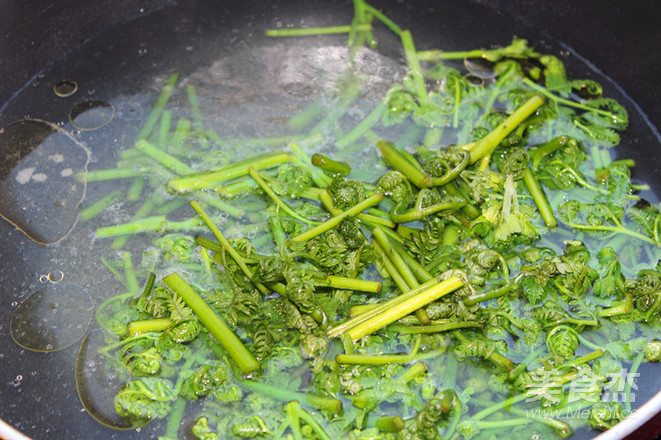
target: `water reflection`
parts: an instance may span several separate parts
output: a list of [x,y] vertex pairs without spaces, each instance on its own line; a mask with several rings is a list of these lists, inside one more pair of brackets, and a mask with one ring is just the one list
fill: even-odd
[[55,125],[37,119],[25,119],[13,123],[0,130],[0,156],[6,159],[0,165],[0,215],[18,228],[34,241],[44,244],[56,243],[66,237],[76,224],[80,204],[84,198],[86,189],[85,177],[89,158],[89,152],[86,147]]

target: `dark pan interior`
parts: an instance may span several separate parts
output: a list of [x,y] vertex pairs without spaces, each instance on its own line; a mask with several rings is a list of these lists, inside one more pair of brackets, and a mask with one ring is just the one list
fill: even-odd
[[[68,67],[77,73],[76,78],[95,78],[97,95],[143,87],[142,81],[160,71],[177,71],[185,75],[188,66],[205,64],[205,58],[223,51],[223,45],[232,44],[232,32],[253,26],[252,33],[241,42],[248,45],[260,30],[260,25],[272,25],[275,16],[281,22],[298,24],[302,16],[315,16],[315,25],[330,25],[349,22],[351,12],[350,2],[333,0],[320,2],[286,0],[213,2],[191,1],[180,4],[173,0],[99,0],[94,2],[73,0],[55,3],[11,0],[0,3],[0,127],[26,116],[24,108],[13,104],[12,98],[18,94],[32,103],[29,116],[58,122],[61,116],[58,109],[38,106],[40,89],[21,90],[47,69],[58,70],[58,60],[69,56]],[[412,29],[417,42],[432,41],[440,26],[453,26],[457,33],[446,49],[465,49],[460,44],[467,39],[483,46],[509,42],[514,28],[530,39],[545,38],[552,50],[569,50],[576,54],[568,66],[590,63],[612,80],[611,87],[633,115],[632,130],[641,135],[629,141],[627,156],[637,161],[636,177],[644,181],[658,182],[661,115],[661,49],[661,9],[652,2],[624,2],[589,0],[578,2],[566,0],[527,2],[521,0],[427,1],[404,2],[374,0],[373,4],[394,15],[401,26]],[[17,255],[9,246],[0,244],[0,359],[2,374],[0,388],[0,416],[34,438],[132,438],[135,433],[114,431],[104,428],[82,412],[76,393],[71,359],[75,354],[75,347],[47,355],[16,349],[9,335],[9,304],[31,289],[42,270],[24,255]],[[195,51],[187,60],[168,57],[169,46],[192,38],[207,29],[223,29],[207,52]],[[147,56],[149,63],[125,54],[136,52],[136,42],[142,39],[155,42]],[[45,268],[49,263],[78,258],[49,247],[41,262]],[[3,220],[0,224],[1,243],[10,243],[21,234]],[[33,376],[18,388],[5,379],[19,372]],[[635,438],[652,438],[661,421],[649,426]],[[640,397],[650,398],[656,390],[646,390]],[[81,261],[80,271],[92,270]],[[70,54],[83,54],[88,57],[75,58]],[[110,48],[107,42],[114,38],[115,43]],[[471,11],[469,15],[457,15],[463,11]],[[30,364],[30,371],[21,369]]]

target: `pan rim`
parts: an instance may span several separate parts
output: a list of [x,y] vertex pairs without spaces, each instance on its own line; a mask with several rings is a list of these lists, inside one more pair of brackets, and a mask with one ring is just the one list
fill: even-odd
[[8,440],[32,440],[31,438],[23,434],[15,428],[5,422],[4,420],[0,419],[0,438]]
[[642,427],[648,422],[661,412],[661,391],[659,391],[632,414],[636,417],[628,417],[607,431],[606,431],[594,438],[594,440],[618,440],[635,433],[635,431]]

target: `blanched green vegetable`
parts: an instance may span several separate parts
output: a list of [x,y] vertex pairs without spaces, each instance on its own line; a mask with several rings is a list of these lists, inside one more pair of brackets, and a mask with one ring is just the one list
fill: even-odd
[[[192,84],[186,88],[192,112],[178,124],[171,145],[158,144],[150,133],[162,114],[169,129],[171,116],[162,101],[131,153],[149,164],[151,190],[181,202],[168,217],[156,209],[162,199],[149,199],[130,222],[98,229],[98,238],[147,232],[159,234],[136,268],[127,254],[106,264],[130,292],[104,303],[98,322],[121,337],[102,349],[109,363],[129,377],[114,401],[120,416],[139,421],[170,417],[168,432],[176,431],[187,401],[197,401],[195,423],[188,423],[197,439],[246,438],[452,439],[529,438],[532,427],[543,438],[567,438],[576,428],[609,429],[631,410],[634,389],[630,382],[624,391],[624,405],[606,400],[610,377],[661,359],[659,332],[661,308],[661,210],[641,199],[631,178],[632,160],[612,161],[610,151],[629,122],[624,107],[610,99],[594,80],[573,80],[559,57],[539,53],[521,38],[504,47],[453,52],[416,50],[411,30],[402,29],[371,4],[356,0],[352,25],[329,28],[273,30],[273,36],[347,32],[352,56],[361,44],[375,42],[373,31],[384,25],[401,41],[406,75],[376,102],[368,104],[354,82],[328,108],[319,101],[285,123],[296,135],[235,141],[235,145],[203,127],[205,117]],[[452,60],[468,57],[491,61],[493,78],[475,85]],[[124,162],[117,176],[147,177]],[[273,145],[273,154],[245,156],[255,146]],[[589,418],[571,419],[562,415],[589,409]],[[364,120],[352,120],[352,106],[364,111]],[[366,150],[369,161],[358,160],[352,152]],[[165,96],[179,92],[175,81],[169,83]],[[138,280],[150,272],[141,294]],[[215,157],[212,147],[223,150],[222,160]]]
[[115,399],[115,407],[119,415],[130,420],[150,420],[156,418],[162,418],[167,416],[173,401],[176,397],[171,382],[157,378],[142,378],[127,383],[118,393]]

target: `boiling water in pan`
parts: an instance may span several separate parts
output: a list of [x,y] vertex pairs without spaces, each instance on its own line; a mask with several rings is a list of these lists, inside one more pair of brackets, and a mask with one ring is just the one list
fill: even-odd
[[[266,11],[245,15],[239,22],[227,13],[194,2],[186,7],[173,6],[139,19],[85,43],[79,49],[50,66],[5,104],[0,119],[0,147],[3,157],[9,158],[0,170],[0,213],[7,221],[0,225],[3,241],[0,251],[0,361],[3,365],[0,388],[2,418],[35,438],[134,438],[156,436],[162,428],[157,422],[137,430],[147,432],[116,431],[103,427],[84,412],[76,392],[74,369],[79,341],[87,331],[92,314],[90,299],[97,305],[126,290],[107,267],[120,271],[122,266],[108,261],[126,261],[124,251],[130,251],[136,266],[154,250],[151,235],[136,235],[119,251],[109,247],[113,239],[96,239],[95,228],[128,222],[145,200],[116,197],[102,213],[89,220],[79,218],[80,210],[115,191],[127,194],[131,180],[86,183],[87,172],[113,168],[126,157],[121,154],[132,146],[170,74],[177,73],[180,79],[168,105],[174,120],[191,114],[185,86],[194,85],[204,126],[214,129],[231,148],[233,140],[252,138],[282,139],[271,144],[255,142],[250,150],[240,147],[209,153],[208,161],[220,164],[280,148],[301,135],[286,125],[288,118],[316,102],[325,113],[334,110],[336,95],[352,83],[360,83],[363,92],[337,124],[347,128],[361,121],[394,83],[400,82],[405,73],[404,59],[389,34],[380,35],[377,50],[363,48],[353,57],[354,69],[346,68],[350,57],[344,37],[274,40],[263,38],[264,29],[291,24],[298,26],[350,23],[350,10],[333,14],[333,22],[310,22],[284,14],[275,18]],[[474,6],[450,7],[434,31],[421,29],[420,34],[434,37],[430,45],[413,30],[417,44],[431,48],[462,49],[509,43],[513,34],[511,22],[476,37],[457,17],[479,16],[487,22],[490,13]],[[336,153],[328,137],[303,146],[314,152],[326,152],[353,164],[377,162],[376,149]],[[661,389],[654,366],[642,366],[634,407]],[[564,55],[573,77],[592,77],[603,82],[608,97],[619,93],[574,57]],[[623,137],[623,145],[634,145],[647,128],[632,114],[631,127]],[[527,38],[541,51],[560,51],[558,47],[532,34]],[[361,178],[369,182],[383,173],[385,167],[370,167]],[[167,218],[184,221],[191,214],[186,205]],[[228,218],[220,224],[230,234],[241,227]],[[401,127],[383,130],[383,136],[401,137]],[[651,190],[643,195],[654,203],[657,198]],[[594,433],[578,431],[576,437],[591,437]],[[165,204],[173,198],[163,191]],[[523,27],[518,35],[528,35]]]

